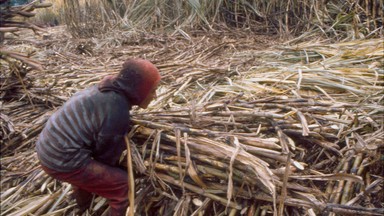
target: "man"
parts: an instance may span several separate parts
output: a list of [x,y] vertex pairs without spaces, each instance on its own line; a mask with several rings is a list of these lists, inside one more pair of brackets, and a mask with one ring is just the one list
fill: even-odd
[[125,62],[122,69],[117,75],[107,76],[97,85],[88,88],[74,95],[56,112],[50,117],[40,135],[36,145],[36,151],[42,167],[46,173],[56,179],[70,183],[74,189],[74,195],[81,212],[85,211],[90,205],[92,198],[92,192],[108,199],[110,208],[109,216],[125,215],[128,204],[128,184],[127,171],[116,167],[121,154],[125,148],[124,136],[130,129],[130,110],[133,104],[145,109],[156,96],[156,91],[160,78],[159,70],[150,62],[142,59],[130,59]]

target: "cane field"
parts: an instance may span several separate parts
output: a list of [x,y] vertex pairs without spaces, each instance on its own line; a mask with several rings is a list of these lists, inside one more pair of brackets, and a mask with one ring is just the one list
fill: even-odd
[[[99,82],[104,76],[118,73],[124,61],[130,58],[147,58],[159,68],[162,78],[157,93],[158,97],[145,110],[134,107],[131,111],[133,127],[128,133],[127,150],[121,156],[121,164],[127,167],[129,178],[129,207],[126,215],[205,216],[304,216],[384,215],[384,47],[383,42],[384,0],[157,0],[72,0],[18,1],[0,0],[0,105],[1,171],[0,216],[70,216],[78,215],[70,184],[52,179],[40,167],[35,151],[35,143],[48,118],[75,93]],[[106,199],[95,195],[91,206],[82,216],[106,216],[108,204]]]

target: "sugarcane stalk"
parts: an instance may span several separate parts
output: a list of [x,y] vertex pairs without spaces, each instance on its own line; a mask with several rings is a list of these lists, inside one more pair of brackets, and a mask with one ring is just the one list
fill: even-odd
[[382,179],[377,179],[366,187],[365,190],[356,195],[357,196],[347,202],[345,205],[350,206],[351,206],[358,202],[366,196],[368,195],[380,185],[384,180]]
[[[340,199],[342,194],[343,189],[345,185],[345,180],[339,180],[333,190],[332,194],[330,198],[330,202],[333,203],[340,203]],[[345,163],[343,169],[341,171],[342,173],[346,173],[347,172],[349,168],[349,164],[347,163]]]
[[335,213],[343,215],[378,215],[376,216],[383,215],[384,213],[384,209],[382,208],[368,208],[355,206],[351,206],[336,204],[327,204],[327,209]]
[[283,186],[282,186],[280,198],[279,203],[278,214],[279,216],[283,216],[284,206],[285,199],[287,195],[287,184],[290,173],[291,158],[291,154],[289,151],[286,164],[286,167],[283,179]]
[[60,193],[59,189],[58,191],[57,191],[49,197],[49,200],[45,203],[35,212],[34,211],[34,215],[40,215],[44,213],[48,208],[48,207],[52,205],[52,204]]
[[127,152],[127,158],[128,176],[129,193],[128,196],[129,202],[130,204],[129,209],[127,213],[130,216],[134,216],[135,206],[135,185],[133,171],[133,167],[132,160],[130,143],[129,139],[128,134],[124,136],[124,139],[126,144]]
[[[228,177],[227,173],[222,170],[202,165],[196,165],[197,168],[199,172],[199,176],[203,177],[203,179],[209,178],[216,177],[224,181],[228,181]],[[179,174],[185,175],[187,171],[182,170],[181,173],[180,172],[177,168],[176,166],[172,166],[168,164],[156,163],[152,165],[156,168],[156,169],[171,172],[175,174]],[[235,182],[240,183],[243,181],[245,181],[250,184],[254,184],[255,180],[250,177],[251,176],[247,176],[243,173],[239,173],[241,172],[237,171],[233,174],[235,174],[233,178]],[[149,166],[150,163],[148,161],[144,161],[145,165]],[[179,163],[184,167],[187,165],[184,163]]]
[[[222,198],[213,194],[207,192],[200,188],[184,182],[184,187],[189,190],[196,193],[211,199],[218,202],[222,203],[223,205],[227,205],[227,199]],[[177,186],[180,187],[181,187],[181,182],[173,178],[163,174],[157,174],[159,178],[163,179],[162,180]],[[232,208],[241,210],[241,206],[231,201],[230,201],[228,205],[228,206]]]
[[72,187],[70,184],[68,184],[65,189],[61,192],[61,194],[57,199],[55,202],[48,211],[48,213],[53,212],[55,209],[60,203],[64,198],[65,197]]
[[[347,181],[343,190],[343,191],[340,204],[345,204],[349,199],[350,201],[351,194],[353,190],[354,192],[354,185],[352,181]],[[363,155],[364,154],[360,153],[358,154],[357,154],[351,169],[351,174],[357,174],[358,168],[358,166],[359,168],[363,157]]]

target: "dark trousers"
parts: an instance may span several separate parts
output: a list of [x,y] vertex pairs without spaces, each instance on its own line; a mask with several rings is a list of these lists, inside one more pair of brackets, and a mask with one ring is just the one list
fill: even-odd
[[111,216],[124,216],[128,205],[128,181],[127,172],[122,169],[107,165],[91,159],[89,163],[81,168],[71,172],[58,172],[42,165],[43,170],[49,175],[58,180],[70,183],[73,186],[75,198],[80,209],[84,210],[89,207],[92,199],[92,192],[107,199],[110,207],[109,214]]

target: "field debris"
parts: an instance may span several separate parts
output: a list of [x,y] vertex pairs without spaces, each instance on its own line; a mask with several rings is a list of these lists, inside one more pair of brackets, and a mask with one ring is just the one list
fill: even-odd
[[[147,34],[145,40],[135,41],[118,48],[107,38],[102,41],[66,39],[62,27],[54,27],[51,39],[32,43],[34,36],[26,36],[25,42],[11,45],[14,50],[39,49],[33,59],[42,62],[43,70],[24,70],[20,66],[1,74],[1,187],[1,215],[73,215],[76,210],[74,202],[70,197],[70,185],[53,180],[39,168],[34,148],[34,143],[47,118],[74,93],[101,80],[107,74],[116,73],[124,60],[131,57],[145,57],[158,66],[163,77],[157,98],[146,111],[136,109],[132,110],[134,127],[130,137],[133,165],[135,169],[135,211],[137,215],[252,215],[313,215],[325,212],[332,214],[383,215],[383,152],[384,126],[383,83],[384,79],[382,39],[357,40],[352,42],[328,43],[317,41],[281,45],[271,44],[266,36],[247,37],[246,33],[228,34],[223,37],[208,37],[196,35],[188,40],[182,35],[171,37]],[[105,199],[96,196],[88,215],[102,215],[107,205]],[[79,45],[102,42],[104,47],[93,46],[92,52],[79,52]],[[2,69],[9,63],[2,61]]]

